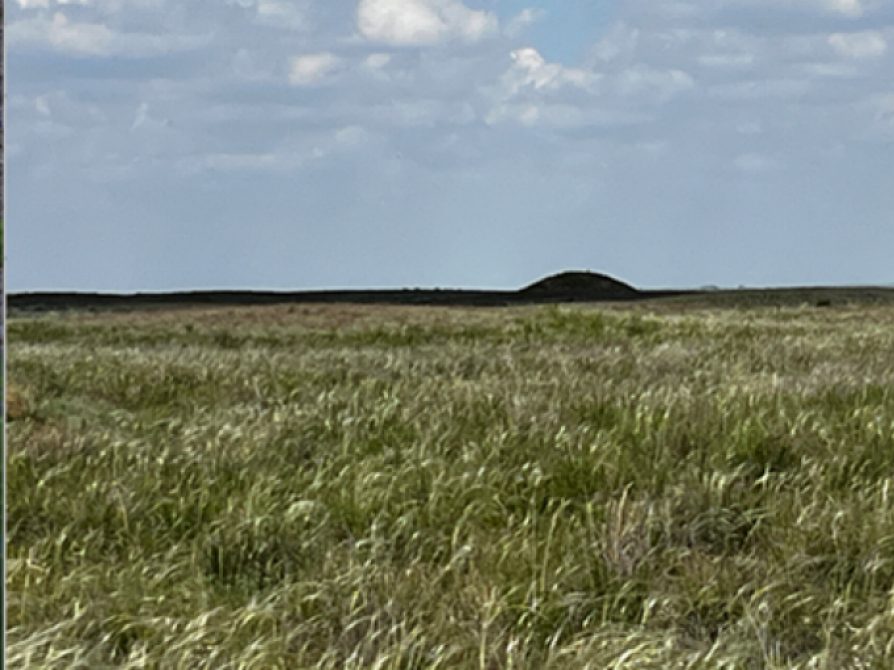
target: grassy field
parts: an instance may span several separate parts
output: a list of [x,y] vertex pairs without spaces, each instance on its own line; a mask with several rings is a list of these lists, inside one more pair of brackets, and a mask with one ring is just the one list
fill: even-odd
[[478,310],[343,306],[232,308],[10,317],[8,322],[8,663],[11,668],[273,669],[277,668],[750,669],[792,668],[836,670],[894,668],[894,305],[843,305],[708,309],[677,302],[631,306],[568,306]]

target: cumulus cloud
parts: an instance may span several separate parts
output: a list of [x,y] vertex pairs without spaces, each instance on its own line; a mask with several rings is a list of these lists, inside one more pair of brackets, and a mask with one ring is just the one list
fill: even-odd
[[283,141],[270,143],[266,146],[240,150],[233,148],[223,151],[199,151],[178,157],[177,168],[183,174],[198,174],[204,172],[229,172],[282,173],[309,168],[321,161],[358,151],[376,140],[376,134],[359,125],[354,124],[322,132],[317,130],[302,136],[293,136]]
[[543,19],[547,14],[544,10],[536,8],[526,8],[510,20],[504,29],[504,33],[510,37],[516,37],[520,35],[531,25]]
[[90,4],[90,0],[53,0],[53,2],[50,0],[18,0],[18,5],[24,9],[48,9],[52,4],[59,5],[86,5]]
[[364,127],[357,125],[352,125],[340,128],[334,133],[334,139],[337,144],[343,146],[358,146],[370,140],[370,134]]
[[67,6],[76,6],[87,7],[101,12],[105,14],[112,14],[119,13],[123,10],[131,10],[137,8],[146,8],[157,9],[163,6],[166,0],[17,0],[18,7],[24,10],[44,10],[52,8],[63,8]]
[[782,78],[766,78],[720,83],[713,86],[708,90],[708,97],[720,100],[739,102],[767,103],[780,101],[795,100],[802,98],[811,90],[811,81],[802,78],[784,77]]
[[638,112],[604,109],[593,106],[585,106],[559,102],[533,101],[531,102],[509,102],[496,105],[488,113],[484,119],[487,124],[492,126],[508,123],[527,127],[540,126],[558,129],[604,128],[630,126],[645,122],[649,119],[648,115]]
[[863,31],[865,32],[841,33],[836,33],[829,36],[828,42],[839,54],[847,58],[856,59],[864,59],[877,58],[885,54],[887,50],[887,43],[883,36],[877,31]]
[[521,104],[508,104],[504,103],[496,106],[490,110],[485,118],[486,123],[490,125],[494,125],[508,121],[516,122],[526,126],[532,126],[541,120],[542,114],[541,107],[533,103]]
[[602,64],[616,61],[629,60],[634,56],[639,46],[640,30],[621,21],[615,24],[604,37],[594,45],[591,52],[592,60],[596,63]]
[[622,71],[618,77],[618,89],[624,97],[646,97],[655,102],[666,102],[677,94],[695,88],[695,83],[692,77],[684,71],[677,69],[670,69],[666,70],[654,68],[644,65],[638,65]]
[[729,26],[743,21],[766,32],[795,32],[809,24],[817,25],[831,20],[852,23],[873,17],[890,10],[883,9],[889,4],[888,0],[712,0],[708,2],[701,0],[624,0],[620,5],[621,12],[637,25],[694,26],[699,25]]
[[293,30],[307,29],[309,22],[307,11],[299,2],[279,0],[257,0],[257,18],[261,24]]
[[864,113],[868,112],[869,127],[865,136],[872,140],[894,141],[894,91],[871,96],[860,105]]
[[10,47],[44,48],[72,55],[85,56],[147,56],[194,49],[210,42],[210,36],[167,34],[131,33],[116,32],[103,22],[79,22],[70,20],[62,11],[56,11],[50,16],[39,16],[17,21],[7,26],[7,39]]
[[87,127],[106,124],[109,120],[99,105],[92,101],[85,101],[74,99],[63,89],[56,89],[33,96],[11,95],[8,100],[10,112],[23,112],[33,118],[35,111],[38,118],[52,120],[70,127],[82,129]]
[[[295,207],[312,207],[305,220],[381,218],[417,231],[406,211],[438,210],[432,228],[478,219],[492,221],[494,239],[504,239],[513,221],[566,220],[571,239],[581,240],[602,221],[635,221],[637,226],[617,226],[618,249],[627,228],[638,232],[627,240],[639,259],[645,239],[665,240],[690,226],[703,231],[712,219],[749,220],[761,236],[794,229],[797,221],[841,217],[842,240],[855,219],[865,224],[876,249],[890,217],[883,198],[894,125],[892,0],[620,0],[608,19],[595,3],[507,2],[492,0],[231,0],[177,3],[172,0],[13,0],[7,4],[7,44],[25,77],[10,78],[10,125],[17,127],[16,218],[35,222],[18,233],[38,252],[59,240],[58,215],[44,212],[46,181],[29,175],[51,174],[77,198],[54,197],[88,220],[127,221],[135,203],[169,235],[209,205],[238,222],[250,208],[236,212],[232,183],[266,194],[263,223],[283,219],[283,230],[269,228],[269,240],[295,233]],[[555,49],[570,58],[596,30],[604,36],[578,62],[551,56]],[[567,253],[593,245],[573,244],[551,259],[569,263]],[[562,19],[573,16],[584,18],[592,5],[592,27]],[[370,242],[359,229],[351,233],[359,249]],[[48,280],[36,270],[28,280],[35,287]],[[333,231],[333,248],[340,248],[345,230]],[[874,192],[877,209],[858,211]],[[794,216],[805,201],[811,216]],[[806,223],[793,237],[811,237]],[[96,202],[111,202],[107,210],[90,209]],[[134,248],[130,234],[118,251]],[[166,199],[151,197],[168,186]],[[607,240],[600,228],[592,239]]]
[[357,25],[361,35],[368,40],[402,46],[417,46],[430,45],[453,39],[476,41],[496,31],[498,27],[498,21],[493,13],[470,9],[458,0],[360,0],[357,11]]
[[532,46],[510,52],[512,63],[502,76],[498,84],[491,89],[492,103],[485,119],[491,125],[510,122],[527,126],[542,125],[560,128],[623,126],[646,122],[653,117],[648,110],[667,102],[679,94],[697,87],[692,75],[678,68],[658,68],[636,60],[633,54],[617,62],[608,50],[604,54],[608,61],[598,55],[592,68],[575,68],[548,61]]
[[51,109],[46,95],[35,97],[34,105],[35,109],[41,116],[48,117],[52,115]]
[[698,57],[698,63],[704,67],[717,68],[744,68],[752,65],[755,59],[754,54],[748,53],[727,53],[725,54],[706,54]]
[[538,90],[545,90],[556,89],[567,85],[589,90],[594,85],[598,78],[596,74],[582,69],[564,67],[560,64],[547,62],[537,50],[531,47],[527,47],[512,51],[510,56],[514,64],[504,78],[504,84],[509,95],[514,95],[524,88],[528,87]]
[[451,102],[439,99],[418,99],[396,100],[384,105],[378,105],[365,111],[367,116],[370,120],[384,125],[404,127],[443,127],[469,124],[476,118],[476,114],[472,106],[467,102]]
[[374,53],[367,56],[364,60],[364,65],[368,68],[374,70],[380,70],[388,65],[391,60],[391,55],[386,53]]
[[140,103],[135,113],[131,127],[131,131],[142,129],[158,129],[169,128],[172,124],[169,118],[157,118],[150,113],[150,106],[146,101]]
[[74,54],[95,55],[105,55],[111,52],[116,35],[103,23],[73,23],[61,12],[56,12],[49,20],[43,17],[18,22],[11,25],[8,30],[8,39],[12,45],[47,45],[57,50]]
[[303,86],[317,84],[338,69],[341,64],[341,59],[329,52],[320,52],[293,57],[290,62],[289,75],[289,82],[294,85]]
[[861,17],[865,11],[861,0],[825,0],[826,8],[845,16],[855,18]]
[[148,114],[148,104],[144,102],[138,107],[136,112],[134,120],[131,127],[132,130],[136,129],[143,125],[145,125],[149,117]]

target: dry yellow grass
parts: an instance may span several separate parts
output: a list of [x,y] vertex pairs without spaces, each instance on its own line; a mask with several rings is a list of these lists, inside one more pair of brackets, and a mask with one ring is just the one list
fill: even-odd
[[388,669],[851,670],[894,666],[894,308],[848,306],[710,310],[701,304],[488,309],[326,306],[183,310],[10,319],[9,375],[26,405],[8,431],[8,663],[13,668],[251,668]]
[[20,386],[14,383],[7,381],[6,388],[6,420],[13,421],[26,417],[28,415],[30,404],[23,391]]

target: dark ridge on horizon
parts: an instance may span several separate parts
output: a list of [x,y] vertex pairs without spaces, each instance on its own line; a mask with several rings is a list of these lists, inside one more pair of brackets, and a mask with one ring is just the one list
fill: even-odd
[[298,303],[341,303],[485,306],[566,302],[636,300],[661,296],[688,294],[693,291],[642,291],[606,275],[591,272],[570,271],[548,276],[519,290],[431,289],[357,289],[290,291],[208,290],[124,294],[87,292],[40,292],[12,293],[7,296],[7,304],[11,309],[30,310],[77,309],[200,304],[235,305]]
[[11,310],[32,311],[48,311],[78,309],[102,309],[208,305],[233,306],[315,303],[336,303],[461,306],[501,306],[556,303],[634,301],[691,296],[703,297],[718,305],[743,301],[749,304],[807,302],[820,306],[844,302],[894,302],[894,289],[883,287],[800,287],[748,289],[675,289],[643,290],[604,274],[586,271],[566,271],[548,276],[518,290],[430,289],[370,289],[282,291],[222,290],[197,290],[151,293],[35,292],[13,293],[7,295],[7,305]]

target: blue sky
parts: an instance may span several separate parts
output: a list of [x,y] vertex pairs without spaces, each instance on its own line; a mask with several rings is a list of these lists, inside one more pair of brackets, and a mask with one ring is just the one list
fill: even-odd
[[16,0],[7,7],[7,208],[8,288],[124,291],[222,287],[292,289],[335,287],[516,287],[565,268],[603,271],[640,286],[870,284],[894,282],[894,4],[886,0],[374,0]]

